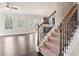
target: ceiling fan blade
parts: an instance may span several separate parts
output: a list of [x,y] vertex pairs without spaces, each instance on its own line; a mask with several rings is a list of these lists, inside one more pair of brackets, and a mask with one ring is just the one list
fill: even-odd
[[4,8],[5,7],[17,10],[18,8],[11,5],[11,3],[7,2],[4,4],[0,4],[0,8]]
[[10,8],[17,9],[19,8],[13,7]]

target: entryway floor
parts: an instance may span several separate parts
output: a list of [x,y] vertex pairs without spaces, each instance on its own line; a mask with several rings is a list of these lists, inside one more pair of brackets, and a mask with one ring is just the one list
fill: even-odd
[[39,52],[32,51],[34,52],[30,52],[22,56],[44,56]]

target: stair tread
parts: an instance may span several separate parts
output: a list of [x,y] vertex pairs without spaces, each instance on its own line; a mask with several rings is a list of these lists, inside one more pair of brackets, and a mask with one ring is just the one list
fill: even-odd
[[58,40],[59,42],[59,38],[57,37],[49,36],[48,39],[54,40]]
[[61,44],[60,43],[59,40],[55,39],[49,39],[47,40],[57,45]]
[[48,37],[48,41],[53,42],[51,43],[59,44],[60,43],[60,39],[58,37],[54,37],[50,36]]
[[57,56],[56,53],[53,52],[49,49],[43,46],[43,47],[40,48],[41,51],[40,51],[43,55],[48,56]]
[[59,33],[51,32],[53,33],[50,34],[59,35],[61,34]]
[[58,35],[60,35],[60,33],[55,32],[51,32],[51,34]]
[[58,28],[55,28],[54,31],[55,33],[59,33],[60,32]]
[[45,43],[47,47],[51,49],[51,50],[56,52],[59,51],[59,45],[57,45],[48,41],[45,42]]
[[60,37],[60,33],[51,33],[51,35],[50,36],[59,38]]

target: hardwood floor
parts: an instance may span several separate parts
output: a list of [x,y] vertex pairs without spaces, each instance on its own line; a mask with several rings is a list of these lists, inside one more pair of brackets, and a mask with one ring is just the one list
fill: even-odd
[[24,55],[21,56],[44,56],[39,52],[38,52],[32,51],[34,52],[30,52]]

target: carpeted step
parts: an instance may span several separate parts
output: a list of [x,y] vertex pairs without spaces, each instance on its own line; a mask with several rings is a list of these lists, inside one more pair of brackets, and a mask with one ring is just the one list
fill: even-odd
[[55,27],[54,32],[59,33],[60,32],[58,28],[56,28]]
[[57,56],[56,53],[53,52],[49,49],[43,46],[44,47],[40,47],[40,51],[42,55],[43,54],[45,56]]
[[51,49],[52,52],[55,52],[55,54],[59,54],[59,45],[57,45],[48,41],[46,41],[44,46],[45,46],[50,49]]
[[60,43],[60,38],[57,38],[50,36],[48,37],[48,41],[49,41],[57,45],[61,44]]
[[60,34],[60,32],[51,31],[53,32],[50,33],[56,34]]
[[51,35],[50,36],[59,38],[60,37],[60,33],[51,33]]

